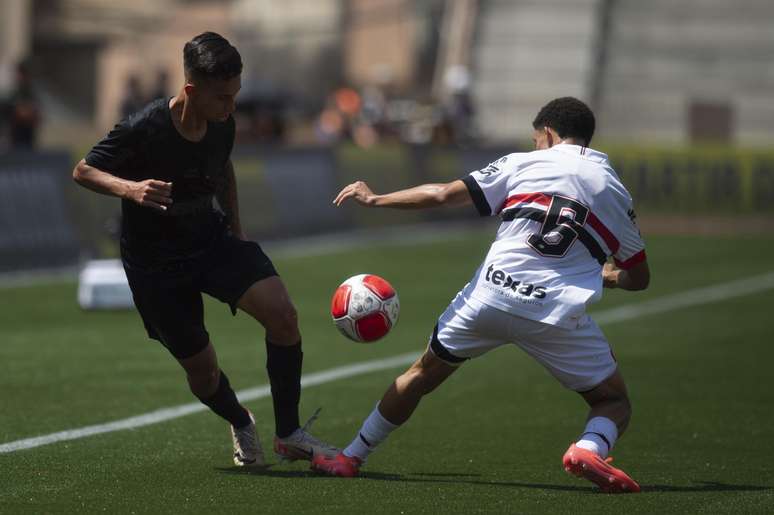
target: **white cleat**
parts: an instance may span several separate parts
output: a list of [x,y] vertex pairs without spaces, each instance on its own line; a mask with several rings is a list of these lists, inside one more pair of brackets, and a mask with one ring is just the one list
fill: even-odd
[[285,461],[306,460],[311,461],[315,455],[324,455],[333,459],[341,450],[309,434],[308,430],[319,415],[320,409],[318,409],[306,423],[303,427],[298,429],[286,438],[274,437],[274,452],[281,461]]
[[233,458],[235,465],[239,466],[262,467],[266,466],[263,452],[255,425],[255,420],[253,414],[248,410],[250,421],[248,425],[241,428],[235,428],[232,424],[231,432],[234,450]]

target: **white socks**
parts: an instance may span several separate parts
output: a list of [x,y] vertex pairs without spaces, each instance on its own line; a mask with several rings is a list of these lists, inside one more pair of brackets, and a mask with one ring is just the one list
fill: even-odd
[[581,437],[576,443],[576,447],[586,449],[597,454],[603,459],[607,457],[615,442],[618,436],[618,432],[616,424],[611,420],[605,417],[595,417],[589,420]]
[[389,434],[399,426],[393,424],[385,419],[378,410],[378,404],[364,422],[358,434],[350,444],[343,452],[346,456],[359,458],[361,461],[365,461],[367,457],[375,448],[379,444],[386,439]]
[[[380,414],[378,404],[365,420],[358,434],[343,452],[346,456],[359,458],[361,461],[365,461],[369,454],[399,426],[388,421]],[[587,422],[584,432],[576,443],[577,447],[589,450],[597,454],[602,458],[606,458],[617,440],[618,432],[616,424],[611,420],[605,417],[594,417]]]

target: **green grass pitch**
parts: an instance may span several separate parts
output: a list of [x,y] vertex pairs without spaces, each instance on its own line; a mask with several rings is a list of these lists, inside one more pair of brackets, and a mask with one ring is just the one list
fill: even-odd
[[[563,390],[546,372],[516,348],[503,348],[464,365],[443,387],[423,401],[415,416],[371,457],[360,479],[346,480],[312,475],[304,462],[276,465],[261,473],[233,468],[227,425],[210,413],[199,413],[155,425],[0,454],[0,513],[104,512],[130,513],[774,513],[774,340],[772,328],[774,289],[604,326],[629,385],[634,408],[633,423],[614,451],[616,462],[643,485],[641,495],[611,496],[596,493],[591,485],[562,471],[561,455],[582,428],[586,407],[578,395]],[[0,443],[115,420],[193,401],[178,366],[157,343],[147,340],[135,312],[83,313],[76,307],[74,283],[0,290]],[[491,232],[437,243],[350,250],[343,254],[275,259],[299,310],[305,342],[305,373],[423,349],[435,319],[483,258]],[[608,292],[595,311],[772,271],[774,238],[653,237],[648,238],[653,287],[644,293]],[[339,336],[328,316],[330,294],[343,278],[365,271],[388,277],[401,295],[401,320],[389,338],[372,345],[356,345]],[[302,417],[323,406],[315,434],[344,446],[400,368],[358,376],[308,388],[302,394]],[[262,329],[243,315],[232,318],[223,304],[207,301],[207,323],[222,365],[237,390],[266,383]],[[269,398],[247,403],[257,417],[264,447],[270,448],[273,420]]]

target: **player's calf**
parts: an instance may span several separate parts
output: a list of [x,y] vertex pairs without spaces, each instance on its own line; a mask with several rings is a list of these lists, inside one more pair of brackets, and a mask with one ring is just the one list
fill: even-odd
[[588,417],[589,421],[597,417],[602,417],[611,420],[616,429],[616,437],[620,436],[626,430],[631,417],[632,409],[625,383],[620,371],[616,370],[613,374],[591,390],[580,393],[591,409]]
[[458,367],[452,366],[438,358],[431,351],[426,351],[409,369],[397,378],[385,393],[379,405],[379,410],[385,419],[396,425],[400,425],[407,421],[420,402],[423,396],[432,392],[450,376]]

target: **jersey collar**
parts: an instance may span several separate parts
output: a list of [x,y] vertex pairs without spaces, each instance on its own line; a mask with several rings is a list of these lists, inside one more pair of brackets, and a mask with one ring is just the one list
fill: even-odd
[[551,150],[555,150],[564,154],[576,156],[580,156],[585,159],[601,163],[608,163],[608,156],[604,153],[595,150],[588,147],[584,147],[577,145],[565,143],[560,143],[551,147]]

